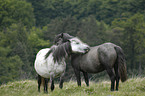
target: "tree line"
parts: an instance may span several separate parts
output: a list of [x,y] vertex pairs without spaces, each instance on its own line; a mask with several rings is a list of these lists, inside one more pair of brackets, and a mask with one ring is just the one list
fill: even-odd
[[[62,33],[68,33],[71,35],[79,37],[81,40],[91,46],[95,46],[107,42],[111,42],[122,47],[124,51],[126,58],[127,68],[129,76],[144,76],[145,74],[144,67],[145,69],[144,57],[145,59],[145,16],[144,11],[145,0],[83,0],[0,0],[0,84],[7,83],[8,81],[24,79],[33,79],[36,77],[36,73],[34,69],[34,63],[35,57],[38,51],[43,48],[47,48],[52,46],[54,38],[57,34]],[[66,80],[68,80],[74,76],[73,74],[74,72],[68,60],[66,75]],[[101,74],[95,77],[99,77],[105,74]]]

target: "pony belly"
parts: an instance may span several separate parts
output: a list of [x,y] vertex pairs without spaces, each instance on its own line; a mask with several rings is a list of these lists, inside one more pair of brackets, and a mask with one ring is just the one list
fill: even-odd
[[84,72],[93,73],[98,73],[104,71],[105,69],[102,65],[96,64],[92,64],[92,65],[91,67],[91,63],[90,66],[83,67],[82,69]]
[[98,73],[104,71],[106,69],[102,66],[97,66],[99,67],[95,67],[93,71],[92,69],[90,73]]
[[[66,66],[64,65],[59,65],[55,64],[57,65],[54,64],[54,66],[49,66],[49,68],[45,66],[39,66],[39,65],[35,67],[37,73],[41,76],[45,78],[47,78],[59,76],[63,73],[65,72]],[[36,63],[36,65],[37,65],[37,64]]]
[[47,48],[45,49],[43,49],[38,52],[35,60],[35,66],[34,67],[37,73],[41,76],[45,78],[49,78],[50,76],[50,74],[48,74],[47,67],[47,63],[45,59],[45,57],[46,53],[51,49]]
[[79,63],[81,70],[89,73],[97,73],[103,71],[104,69],[103,65],[100,63],[97,51],[98,48],[95,47],[91,48],[91,49],[88,53],[84,55],[79,58],[80,62]]
[[49,74],[47,69],[46,62],[42,62],[41,60],[41,62],[35,61],[35,69],[37,73],[41,76],[45,78],[49,78],[50,76],[50,74]]
[[66,64],[65,63],[61,64],[63,63],[57,63],[53,64],[48,64],[49,67],[47,67],[48,74],[50,74],[50,76],[55,77],[59,76],[63,73],[64,73],[66,68]]
[[38,74],[43,77],[46,78],[54,77],[59,76],[63,73],[64,73],[64,72],[66,68],[66,64],[64,63],[63,65],[59,64],[46,63],[45,61],[45,64],[41,64],[37,63],[39,64],[36,63],[35,65],[35,69]]
[[59,65],[59,67],[58,65],[54,71],[55,73],[55,77],[59,76],[63,73],[65,72],[66,66],[67,65]]

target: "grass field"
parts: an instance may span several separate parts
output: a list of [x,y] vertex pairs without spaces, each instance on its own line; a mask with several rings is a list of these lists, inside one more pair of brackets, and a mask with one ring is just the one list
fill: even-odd
[[88,87],[87,88],[84,82],[82,82],[82,87],[78,87],[76,82],[72,81],[68,82],[65,82],[64,85],[63,89],[59,89],[58,84],[55,84],[55,88],[53,92],[50,91],[50,87],[49,89],[49,93],[47,94],[46,95],[43,91],[43,87],[41,87],[41,93],[37,92],[37,81],[35,80],[26,80],[22,81],[10,82],[4,85],[0,86],[0,96],[145,96],[145,78],[132,78],[134,79],[129,79],[125,82],[124,83],[120,83],[119,90],[120,91],[116,91],[112,92],[110,90],[110,81],[92,82],[90,82],[90,86]]

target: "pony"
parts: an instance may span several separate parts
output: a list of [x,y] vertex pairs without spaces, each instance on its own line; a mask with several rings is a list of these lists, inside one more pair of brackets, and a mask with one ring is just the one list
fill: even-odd
[[64,43],[56,45],[54,45],[50,48],[41,49],[37,54],[36,57],[35,61],[34,66],[35,69],[38,74],[38,91],[40,92],[41,81],[42,82],[44,82],[44,92],[47,93],[48,93],[47,89],[48,85],[48,81],[50,80],[51,86],[51,91],[53,91],[55,87],[54,84],[54,78],[60,76],[60,82],[59,87],[62,88],[63,86],[63,78],[65,73],[66,65],[65,59],[68,58],[71,53],[76,53],[83,54],[87,52],[86,50],[88,50],[89,46],[81,41],[81,40],[75,37],[70,39],[69,39]]
[[[74,70],[77,80],[78,87],[79,86],[81,86],[81,81],[80,72],[82,72],[83,73],[86,85],[89,86],[89,82],[88,73],[98,73],[103,71],[106,70],[110,78],[111,82],[111,91],[114,91],[115,82],[116,80],[116,90],[118,90],[119,82],[119,81],[121,77],[121,81],[124,82],[127,80],[126,59],[125,61],[125,58],[124,53],[121,47],[116,45],[112,43],[105,43],[98,46],[90,47],[90,50],[85,54],[80,54],[72,53],[71,56],[71,64]],[[66,42],[66,39],[69,39],[73,37],[66,33],[60,33],[62,34],[58,34],[55,39],[55,42],[59,42],[61,41],[62,43]]]

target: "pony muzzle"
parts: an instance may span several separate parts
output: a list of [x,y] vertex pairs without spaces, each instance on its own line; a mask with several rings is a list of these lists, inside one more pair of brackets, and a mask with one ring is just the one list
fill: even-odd
[[84,50],[86,54],[90,49],[90,47],[88,47],[85,49]]

